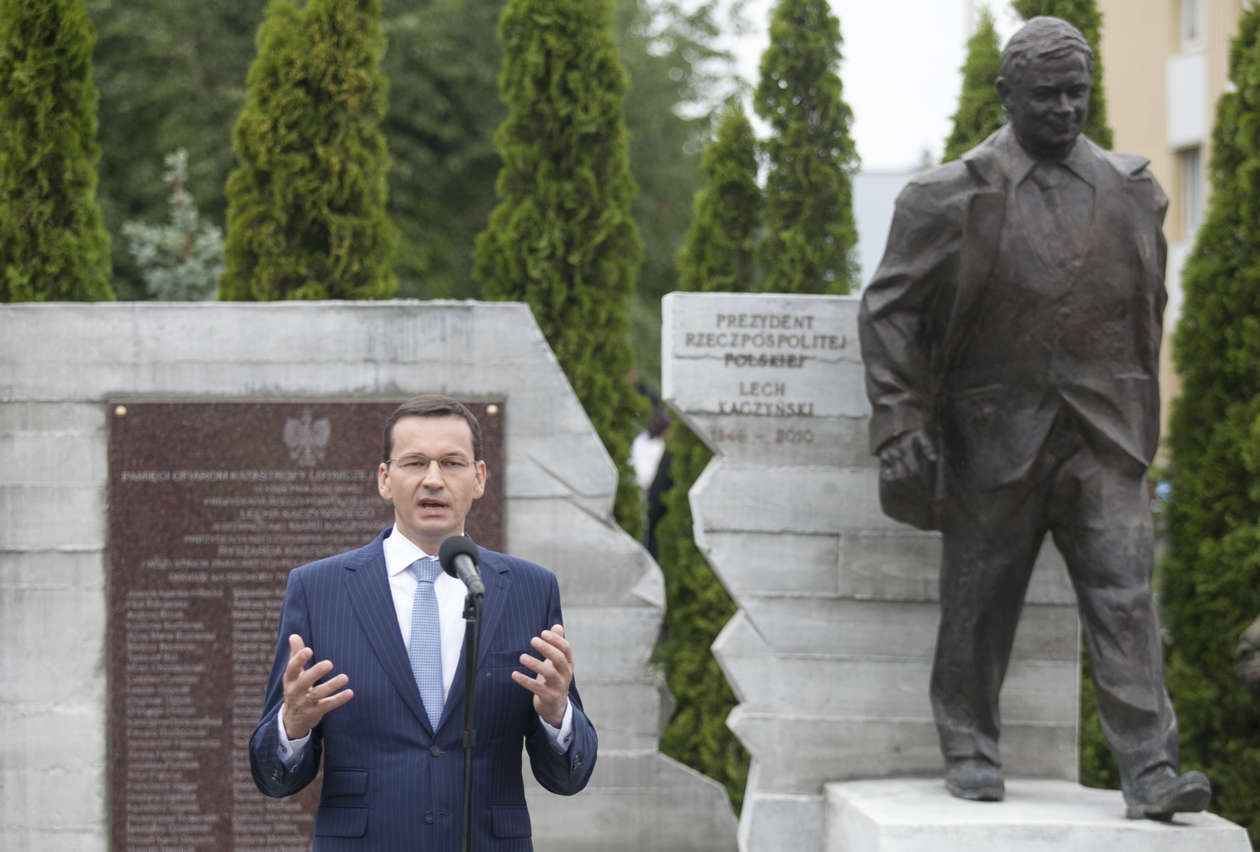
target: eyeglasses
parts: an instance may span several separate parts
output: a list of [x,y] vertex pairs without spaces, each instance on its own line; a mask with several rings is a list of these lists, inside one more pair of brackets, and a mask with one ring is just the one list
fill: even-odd
[[385,465],[394,464],[406,474],[420,474],[428,470],[435,461],[442,470],[457,472],[470,466],[470,462],[462,456],[448,456],[434,459],[430,459],[422,455],[407,455],[399,458],[386,460]]

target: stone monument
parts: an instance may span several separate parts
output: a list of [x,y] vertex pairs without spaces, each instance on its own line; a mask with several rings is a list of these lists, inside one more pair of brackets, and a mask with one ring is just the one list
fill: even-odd
[[879,508],[879,466],[868,450],[870,415],[859,351],[857,298],[766,294],[672,293],[663,300],[663,397],[716,454],[690,493],[697,543],[739,608],[712,648],[740,703],[727,722],[753,757],[738,834],[742,851],[860,852],[979,848],[1018,850],[1030,834],[1039,838],[1028,848],[1117,849],[1121,834],[1137,849],[1205,848],[1246,852],[1246,832],[1208,814],[1194,815],[1178,825],[1125,820],[1122,797],[1116,791],[1088,791],[1076,784],[1079,645],[1074,599],[1061,557],[1050,544],[1043,547],[1030,583],[1004,687],[1004,764],[1011,778],[1007,804],[996,807],[952,799],[940,779],[941,758],[928,689],[937,627],[940,537],[889,519]]
[[[13,848],[158,848],[178,834],[194,849],[304,848],[302,814],[237,789],[249,783],[244,730],[263,699],[248,683],[269,664],[283,574],[307,558],[306,548],[329,545],[389,522],[385,503],[379,521],[358,477],[375,470],[380,416],[359,417],[366,407],[386,410],[416,392],[442,392],[479,403],[501,436],[501,519],[482,518],[509,552],[550,567],[559,577],[583,698],[600,738],[598,765],[589,788],[574,798],[554,797],[534,785],[529,792],[536,848],[583,850],[728,850],[735,845],[736,823],[722,787],[658,753],[657,742],[670,701],[648,662],[664,610],[661,570],[610,518],[616,471],[524,304],[401,302],[0,304],[0,665],[8,684],[0,709],[10,745],[0,772],[0,833]],[[178,664],[181,681],[160,700],[152,678]],[[183,747],[166,755],[158,744],[174,725],[191,734]],[[358,442],[345,413],[369,423],[372,436]],[[257,834],[281,826],[276,838]]]
[[[836,780],[933,773],[940,760],[926,691],[935,632],[939,537],[890,521],[879,511],[877,467],[868,452],[868,413],[857,335],[858,300],[846,297],[672,293],[664,301],[663,397],[717,454],[690,494],[697,543],[740,608],[712,648],[740,702],[728,722],[753,757],[740,826],[741,850],[825,849],[825,783]],[[1075,780],[1077,673],[1076,618],[1065,579],[1052,570],[1039,570],[1035,580],[1007,686],[1009,761],[1020,775]]]

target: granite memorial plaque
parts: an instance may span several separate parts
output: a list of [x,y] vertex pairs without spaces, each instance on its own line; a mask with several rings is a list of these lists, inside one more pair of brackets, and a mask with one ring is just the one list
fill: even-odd
[[[310,849],[318,781],[299,796],[283,800],[266,799],[250,778],[247,744],[261,709],[287,573],[299,564],[363,545],[392,522],[391,504],[381,499],[375,486],[383,423],[399,401],[183,402],[109,401],[109,794],[112,848],[132,850]],[[476,502],[468,522],[468,533],[482,545],[500,551],[503,541],[503,403],[467,403],[482,424],[489,476],[484,497]]]

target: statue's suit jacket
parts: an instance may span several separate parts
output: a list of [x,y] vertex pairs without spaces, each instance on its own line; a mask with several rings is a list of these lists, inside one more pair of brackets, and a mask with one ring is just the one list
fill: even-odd
[[[1148,588],[1154,546],[1143,480],[1158,438],[1158,358],[1164,302],[1163,273],[1166,249],[1161,229],[1167,201],[1141,158],[1104,152],[1082,135],[1062,165],[1035,163],[1005,127],[957,161],[934,169],[916,179],[899,197],[885,257],[863,297],[859,328],[872,408],[871,449],[909,430],[922,429],[935,442],[939,461],[934,485],[913,495],[938,511],[889,512],[889,480],[881,478],[881,499],[890,515],[915,524],[925,517],[942,531],[941,616],[931,688],[933,710],[947,762],[981,757],[999,766],[999,696],[1029,575],[1047,528],[1054,533],[1077,592],[1104,732],[1120,766],[1122,786],[1130,793],[1142,772],[1176,764],[1176,719],[1163,684],[1158,622]],[[1077,517],[1085,493],[1099,516]]]
[[[1081,424],[1144,469],[1157,449],[1159,418],[1158,361],[1165,293],[1163,282],[1166,247],[1161,228],[1168,201],[1146,168],[1145,158],[1106,152],[1081,135],[1068,162],[1093,185],[1095,198],[1084,267],[1063,274],[1063,286],[1108,292],[1107,302],[1065,317],[1046,310],[1008,352],[989,340],[1011,334],[1009,329],[980,321],[986,304],[998,295],[991,290],[1014,187],[1029,162],[1007,125],[959,160],[936,168],[915,179],[899,196],[885,255],[861,302],[860,335],[873,411],[870,427],[871,451],[910,429],[925,429],[943,455],[951,452],[969,487],[990,488],[1004,485],[1028,470],[1056,417],[1066,406]],[[1036,337],[1053,333],[1055,342],[1039,348]]]
[[[293,569],[285,593],[277,650],[272,666],[261,720],[249,743],[253,777],[260,790],[273,798],[293,794],[312,782],[323,762],[323,788],[315,823],[314,850],[459,850],[461,837],[466,660],[462,654],[436,731],[432,729],[415,683],[390,593],[382,544],[388,529],[365,547]],[[522,743],[528,752],[533,773],[546,790],[573,795],[586,785],[596,760],[597,739],[574,684],[570,691],[574,738],[566,754],[557,754],[547,740],[529,694],[509,677],[513,668],[532,675],[518,663],[521,653],[533,654],[529,639],[562,620],[558,584],[553,574],[529,562],[479,548],[479,567],[485,586],[477,690],[471,849],[519,852],[532,849],[522,775]],[[279,760],[276,716],[283,701],[281,678],[289,655],[287,636],[297,632],[314,651],[314,660],[328,659],[347,676],[355,697],[325,716],[314,730],[302,760],[290,770]]]

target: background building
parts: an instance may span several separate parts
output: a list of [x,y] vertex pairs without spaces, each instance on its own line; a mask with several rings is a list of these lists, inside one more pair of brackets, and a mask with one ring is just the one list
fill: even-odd
[[1103,17],[1101,49],[1110,122],[1113,129],[1115,150],[1149,156],[1152,170],[1171,200],[1164,230],[1169,243],[1167,282],[1169,301],[1165,316],[1165,343],[1161,356],[1162,418],[1166,426],[1169,401],[1180,387],[1172,365],[1171,334],[1181,313],[1181,270],[1205,211],[1209,186],[1207,175],[1216,101],[1227,85],[1229,49],[1242,12],[1252,0],[1097,0]]

